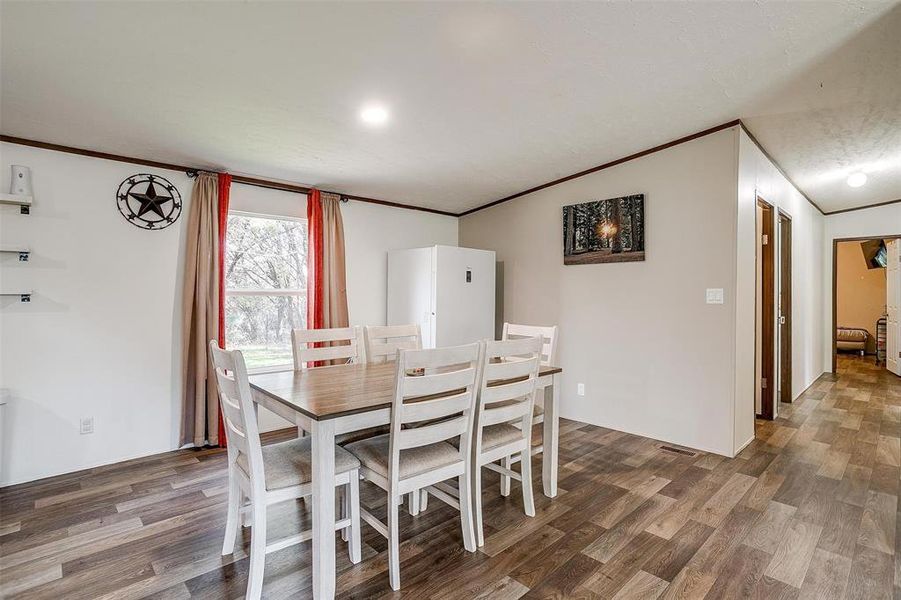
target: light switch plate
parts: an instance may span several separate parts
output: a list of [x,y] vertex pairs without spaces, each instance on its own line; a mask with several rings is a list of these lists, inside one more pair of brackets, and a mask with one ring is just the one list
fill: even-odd
[[721,288],[706,288],[706,304],[724,304],[724,290]]

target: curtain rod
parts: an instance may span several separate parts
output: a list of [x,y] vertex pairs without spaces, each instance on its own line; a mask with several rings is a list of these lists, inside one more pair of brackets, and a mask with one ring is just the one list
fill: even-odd
[[[237,183],[250,186],[302,194],[309,194],[313,188],[292,184],[232,174],[232,183]],[[193,179],[197,177],[200,172],[206,172],[215,173],[212,171],[208,171],[197,169],[186,169],[185,172],[188,177]],[[339,195],[341,202],[348,202],[349,198],[341,194],[334,192],[327,192]]]

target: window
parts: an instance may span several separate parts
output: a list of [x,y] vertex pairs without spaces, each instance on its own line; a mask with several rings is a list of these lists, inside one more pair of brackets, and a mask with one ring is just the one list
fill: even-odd
[[259,369],[292,365],[291,329],[305,327],[306,315],[306,273],[307,233],[306,220],[276,217],[236,212],[230,212],[228,219],[225,271],[226,300],[225,304],[226,340],[228,348],[242,350],[248,369]]

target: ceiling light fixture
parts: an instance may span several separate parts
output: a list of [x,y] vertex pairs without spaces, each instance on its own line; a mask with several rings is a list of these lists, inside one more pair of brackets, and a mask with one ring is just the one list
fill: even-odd
[[855,188],[863,186],[867,181],[867,175],[862,172],[856,172],[849,175],[847,179],[847,183],[850,187]]
[[372,125],[382,125],[388,120],[388,112],[384,107],[377,105],[371,105],[363,108],[360,113],[360,117],[363,122]]

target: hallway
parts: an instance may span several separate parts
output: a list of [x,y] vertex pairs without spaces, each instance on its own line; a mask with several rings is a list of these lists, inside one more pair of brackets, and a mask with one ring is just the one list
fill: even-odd
[[[763,452],[778,452],[760,478],[784,479],[768,505],[760,522],[770,522],[769,534],[789,545],[781,559],[778,553],[768,568],[796,570],[798,579],[803,578],[801,598],[898,598],[901,592],[901,537],[897,534],[901,516],[898,500],[901,459],[901,380],[881,367],[876,367],[872,358],[841,354],[838,358],[838,375],[825,374],[793,404],[782,404],[777,421],[757,423],[757,439],[738,457],[753,460]],[[749,545],[755,546],[755,536],[751,535]]]

